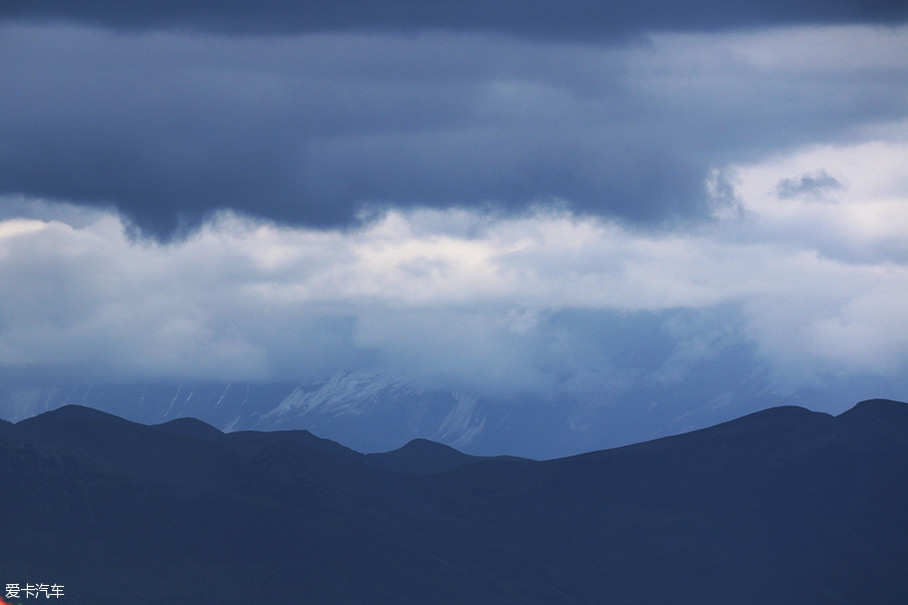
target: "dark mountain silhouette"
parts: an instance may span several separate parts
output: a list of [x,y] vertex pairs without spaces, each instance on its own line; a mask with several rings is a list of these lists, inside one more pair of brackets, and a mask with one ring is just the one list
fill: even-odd
[[170,421],[154,425],[153,428],[172,434],[201,439],[206,440],[220,440],[225,437],[224,433],[204,422],[194,418],[178,418]]
[[449,446],[424,439],[414,439],[399,449],[384,453],[366,454],[366,463],[375,468],[406,473],[434,473],[441,472],[483,459],[482,458],[465,454]]
[[62,583],[67,603],[229,603],[905,603],[908,591],[908,404],[872,399],[836,417],[795,407],[774,408],[706,429],[631,446],[542,462],[474,457],[422,439],[386,454],[364,455],[304,431],[222,433],[198,420],[184,419],[153,426],[137,424],[87,408],[68,406],[16,424],[0,423],[0,537],[0,583]]
[[512,456],[502,456],[488,457],[469,455],[443,444],[424,439],[413,439],[401,448],[383,453],[367,454],[362,458],[366,464],[374,468],[403,473],[438,473],[468,464],[484,460],[498,460],[519,461],[528,459]]

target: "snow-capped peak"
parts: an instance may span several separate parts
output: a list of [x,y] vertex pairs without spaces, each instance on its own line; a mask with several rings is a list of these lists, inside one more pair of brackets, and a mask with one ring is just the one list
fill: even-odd
[[385,398],[399,391],[410,390],[403,381],[378,372],[358,371],[360,372],[339,372],[323,383],[310,384],[297,387],[272,410],[262,416],[262,422],[267,423],[278,417],[290,414],[303,415],[317,411],[322,414],[332,414],[355,413],[365,405],[376,402],[380,395]]

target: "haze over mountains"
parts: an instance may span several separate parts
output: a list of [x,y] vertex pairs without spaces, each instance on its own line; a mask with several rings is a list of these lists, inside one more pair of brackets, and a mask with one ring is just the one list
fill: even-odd
[[847,390],[832,397],[828,390],[787,397],[773,389],[763,375],[742,376],[723,369],[720,360],[690,373],[681,393],[675,381],[641,373],[617,395],[613,393],[595,401],[563,391],[556,396],[528,393],[521,395],[482,395],[460,390],[421,388],[400,378],[374,371],[340,372],[324,382],[259,384],[237,383],[120,384],[0,387],[0,417],[14,422],[69,404],[88,406],[137,422],[156,424],[183,417],[196,417],[223,431],[306,429],[364,452],[388,451],[417,438],[429,439],[478,455],[512,454],[539,459],[557,457],[626,444],[697,429],[782,403],[798,402],[806,407],[836,413],[846,408],[830,403],[848,396]]
[[365,455],[304,431],[223,433],[197,420],[181,419],[150,427],[72,405],[15,424],[0,422],[0,476],[6,497],[0,502],[0,529],[7,545],[0,553],[1,582],[43,580],[65,586],[66,603],[219,603],[239,601],[278,603],[903,603],[908,586],[908,404],[873,399],[835,417],[792,406],[769,409],[707,429],[627,447],[542,462],[471,457],[430,441],[416,441],[388,454]]

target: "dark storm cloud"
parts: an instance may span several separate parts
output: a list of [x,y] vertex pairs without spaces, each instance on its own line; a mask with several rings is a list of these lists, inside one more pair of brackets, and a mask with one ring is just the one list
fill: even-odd
[[[8,28],[3,38],[12,60],[0,67],[6,86],[0,93],[3,133],[0,143],[0,190],[79,202],[114,204],[147,230],[165,235],[182,223],[195,224],[210,210],[227,207],[283,221],[320,225],[348,223],[366,201],[399,205],[465,205],[489,203],[519,208],[549,196],[570,199],[578,208],[636,219],[658,218],[675,199],[688,202],[699,185],[701,167],[664,150],[659,127],[638,125],[618,63],[591,50],[569,49],[563,53],[481,37],[472,40],[345,36],[260,41],[166,35],[126,37],[82,29]],[[592,69],[583,65],[590,56],[601,64]]]
[[[181,225],[191,227],[212,210],[229,208],[283,222],[323,226],[349,223],[366,203],[404,207],[488,206],[519,210],[557,197],[577,211],[648,223],[706,213],[704,180],[714,166],[779,147],[828,140],[857,125],[901,118],[908,110],[902,64],[836,69],[835,48],[825,48],[820,76],[810,56],[806,66],[759,66],[734,45],[760,47],[762,38],[725,41],[671,36],[624,46],[528,41],[487,34],[325,34],[279,37],[239,37],[181,32],[116,33],[81,27],[14,24],[0,27],[0,168],[0,192],[117,207],[147,231],[167,236]],[[797,44],[789,55],[795,59],[818,43],[791,34],[765,44]]]
[[42,20],[68,20],[114,28],[150,29],[175,27],[238,33],[293,33],[335,31],[409,31],[428,30],[505,32],[522,36],[570,39],[596,39],[645,30],[708,30],[799,23],[890,22],[904,20],[908,15],[908,7],[904,2],[888,0],[845,0],[838,2],[819,0],[763,0],[759,2],[716,0],[681,2],[662,0],[631,1],[565,0],[558,2],[527,2],[516,0],[383,0],[349,0],[330,2],[299,2],[284,0],[263,0],[241,3],[212,0],[175,0],[152,2],[45,0],[8,0],[0,6],[0,17]]
[[845,189],[844,184],[822,170],[815,173],[801,175],[796,178],[790,178],[781,180],[776,187],[778,195],[782,198],[795,198],[804,196],[818,198]]

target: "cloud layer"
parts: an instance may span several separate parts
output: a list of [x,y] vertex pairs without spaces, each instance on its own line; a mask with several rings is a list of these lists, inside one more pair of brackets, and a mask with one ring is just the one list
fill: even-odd
[[133,236],[116,213],[8,198],[0,231],[0,361],[7,372],[56,372],[61,376],[113,379],[320,380],[338,370],[367,367],[389,371],[426,386],[456,386],[484,393],[582,391],[602,397],[608,384],[620,387],[623,372],[642,368],[663,380],[683,381],[686,368],[732,344],[751,345],[770,369],[777,387],[790,390],[830,377],[856,375],[895,377],[906,370],[908,343],[908,185],[902,169],[908,162],[904,124],[887,140],[843,146],[815,146],[753,164],[725,166],[712,221],[694,230],[642,231],[613,221],[546,206],[516,216],[473,209],[388,210],[351,228],[327,230],[287,226],[222,212],[185,239],[166,244]]
[[287,2],[283,0],[260,0],[253,4],[228,4],[214,0],[190,0],[123,5],[115,0],[9,0],[0,7],[0,18],[42,21],[72,21],[100,25],[115,29],[191,29],[245,34],[292,33],[359,30],[372,31],[483,31],[504,32],[520,36],[563,39],[598,39],[624,36],[643,30],[706,30],[808,23],[868,23],[903,22],[908,16],[908,10],[902,3],[889,0],[844,0],[832,4],[818,0],[764,0],[758,4],[720,0],[695,0],[682,4],[665,1],[630,2],[591,0],[562,0],[555,11],[547,3],[528,3],[517,0],[461,0],[457,2],[409,0],[387,0],[380,3],[358,0],[340,0],[333,2]]
[[494,207],[517,212],[556,198],[576,211],[648,225],[709,216],[703,181],[712,168],[804,144],[849,140],[857,129],[901,119],[908,113],[908,28],[816,27],[713,34],[653,34],[623,46],[518,39],[494,35],[328,33],[289,37],[234,37],[186,32],[121,33],[65,25],[39,26],[11,23],[0,27],[0,77],[6,84],[0,94],[0,192],[78,203],[115,205],[147,232],[167,238],[176,230],[199,225],[206,214],[224,207],[279,221],[319,227],[353,223],[362,208],[386,205],[402,208]]

